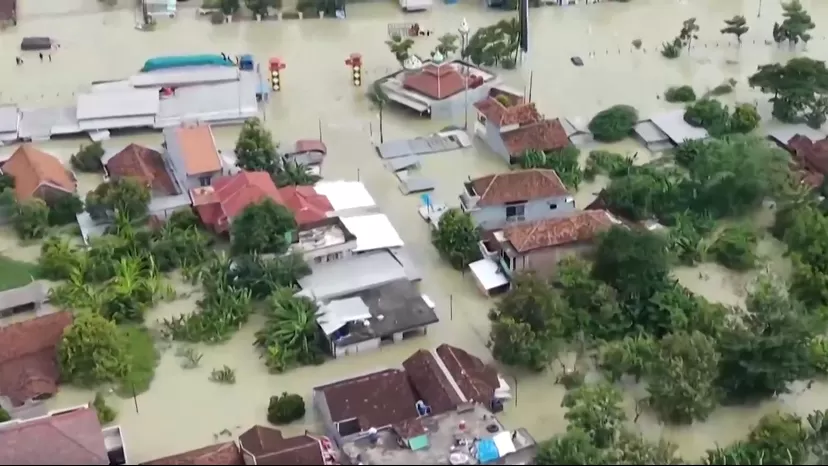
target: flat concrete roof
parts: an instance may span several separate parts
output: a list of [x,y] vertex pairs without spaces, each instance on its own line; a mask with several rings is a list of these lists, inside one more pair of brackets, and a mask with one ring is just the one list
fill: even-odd
[[98,119],[154,115],[158,113],[159,107],[159,95],[156,89],[132,89],[128,90],[80,94],[77,99],[77,116],[78,120]]
[[634,132],[643,140],[647,143],[654,143],[668,141],[670,140],[669,136],[662,131],[656,124],[649,120],[640,122],[634,126]]
[[303,291],[299,294],[313,297],[321,301],[326,301],[350,295],[398,280],[408,279],[403,266],[387,251],[370,252],[329,263],[319,264],[311,264],[312,274],[299,280],[299,284]]
[[649,119],[654,124],[676,144],[680,144],[686,140],[692,140],[705,139],[709,137],[708,132],[702,128],[697,128],[690,125],[683,118],[685,112],[684,108],[672,111],[658,114]]

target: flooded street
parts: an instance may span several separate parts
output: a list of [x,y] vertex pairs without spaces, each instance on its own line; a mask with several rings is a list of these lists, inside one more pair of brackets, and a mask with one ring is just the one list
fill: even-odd
[[[130,7],[104,7],[96,0],[20,0],[20,25],[0,32],[0,103],[16,103],[23,107],[70,104],[73,93],[95,81],[132,76],[151,56],[196,53],[253,54],[260,62],[278,56],[288,64],[282,75],[282,89],[267,106],[265,123],[278,141],[317,137],[320,124],[329,153],[322,171],[325,178],[362,181],[391,220],[423,270],[422,290],[436,303],[441,322],[424,338],[408,340],[372,353],[352,356],[279,375],[270,375],[251,344],[261,321],[254,318],[227,344],[197,349],[205,354],[198,369],[183,370],[173,348],[165,349],[150,391],[137,397],[137,410],[131,399],[111,401],[118,410],[131,462],[136,463],[229,439],[223,429],[235,436],[254,423],[266,424],[267,398],[285,391],[300,393],[308,399],[313,386],[398,364],[416,349],[448,342],[490,359],[485,344],[488,332],[487,312],[493,303],[479,295],[470,278],[448,268],[431,245],[428,227],[417,214],[418,196],[401,196],[396,179],[383,165],[370,144],[369,130],[378,131],[378,113],[363,95],[365,88],[354,88],[344,61],[352,51],[364,54],[366,83],[397,68],[385,44],[388,23],[417,21],[436,36],[456,31],[465,16],[473,30],[511,15],[484,9],[478,1],[435,6],[432,12],[404,15],[392,1],[348,6],[348,20],[246,21],[216,26],[195,15],[195,4],[182,9],[175,20],[162,19],[154,32],[137,32]],[[764,45],[781,10],[777,1],[766,1],[757,21],[759,0],[637,0],[625,4],[615,3],[531,10],[531,53],[521,68],[502,76],[513,87],[524,88],[534,71],[532,98],[545,115],[586,119],[609,105],[623,103],[635,106],[644,115],[676,106],[658,98],[668,86],[691,84],[699,95],[730,78],[740,80],[734,92],[722,99],[728,102],[762,99],[744,81],[761,64],[794,56],[788,46]],[[681,455],[693,460],[718,441],[721,445],[741,438],[761,415],[782,407],[802,414],[828,406],[828,387],[816,383],[812,389],[754,407],[718,409],[707,422],[681,428],[666,428],[644,414],[637,424],[650,437],[662,435],[679,445]],[[524,426],[539,440],[564,430],[561,386],[555,384],[555,374],[517,376],[517,399],[501,417],[508,426]],[[436,183],[435,200],[455,205],[464,179],[509,169],[477,142],[474,149],[425,157],[421,171]],[[698,269],[678,270],[682,283],[709,298],[737,306],[744,292],[743,279],[728,280],[713,266],[704,266],[702,279]],[[420,120],[389,110],[384,114],[384,140],[421,136],[452,123]],[[678,34],[682,21],[695,16],[702,30],[691,51],[670,62],[659,55],[656,47]],[[22,36],[53,36],[61,45],[50,63],[41,63],[36,55],[24,55],[24,66],[13,65]],[[818,24],[808,53],[817,59],[828,55],[828,1],[802,0]],[[12,232],[0,230],[0,251],[14,259],[35,260],[40,246],[19,246]],[[719,33],[723,19],[744,14],[750,27],[741,47]],[[148,315],[148,322],[193,310],[197,293],[160,306]],[[130,142],[158,146],[162,135],[149,133],[106,140],[104,147],[119,150]],[[51,405],[64,406],[90,401],[92,393],[64,387]],[[38,145],[67,161],[83,140],[52,141]],[[236,370],[237,385],[221,385],[208,382],[209,371],[226,364]],[[653,156],[631,140],[601,148],[624,153],[639,153],[637,164]],[[601,178],[582,186],[575,199],[584,208],[607,181]],[[219,148],[232,148],[239,130],[236,126],[214,130]],[[436,39],[420,38],[412,51],[426,56],[433,49]],[[83,175],[80,188],[83,194],[101,180]],[[311,413],[303,423],[285,429],[293,434],[313,425]],[[586,66],[574,67],[568,59],[581,56]],[[630,45],[635,38],[644,42],[640,51]],[[630,393],[628,406],[633,413],[634,396]],[[2,148],[0,156],[14,149]]]

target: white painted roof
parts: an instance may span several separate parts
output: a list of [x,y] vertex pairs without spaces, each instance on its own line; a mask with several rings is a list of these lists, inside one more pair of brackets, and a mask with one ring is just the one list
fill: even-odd
[[507,431],[501,431],[493,436],[492,439],[495,444],[497,448],[498,453],[501,458],[516,451],[515,446],[511,438],[511,432]]
[[370,319],[372,316],[369,309],[363,300],[357,297],[338,300],[334,300],[320,308],[320,314],[317,320],[325,335],[330,335],[348,323]]
[[372,214],[370,215],[365,215],[339,218],[345,226],[357,239],[356,252],[360,252],[381,249],[402,247],[404,243],[386,215],[382,214]]
[[487,291],[508,284],[508,279],[500,270],[495,262],[490,259],[483,259],[472,263],[469,266],[470,270],[479,282]]
[[693,127],[685,121],[683,117],[685,110],[680,109],[655,115],[650,120],[664,133],[671,139],[673,143],[679,144],[687,140],[692,140],[705,139],[709,137],[708,132],[702,128]]
[[121,117],[155,116],[159,109],[159,95],[155,89],[131,89],[133,90],[114,91],[80,94],[77,99],[77,120],[116,118]]
[[335,211],[346,211],[356,209],[371,209],[375,207],[376,203],[368,191],[362,183],[357,181],[348,181],[339,180],[335,181],[321,181],[315,185],[314,189],[318,194],[326,196]]

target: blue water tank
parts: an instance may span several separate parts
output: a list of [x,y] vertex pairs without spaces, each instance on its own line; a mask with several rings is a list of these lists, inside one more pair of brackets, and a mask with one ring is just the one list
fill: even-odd
[[254,70],[255,66],[255,62],[252,55],[246,54],[241,56],[239,59],[239,69],[246,71],[250,71]]

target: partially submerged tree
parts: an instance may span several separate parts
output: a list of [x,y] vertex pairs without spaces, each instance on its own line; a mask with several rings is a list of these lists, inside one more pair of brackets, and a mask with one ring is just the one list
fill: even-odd
[[479,247],[480,235],[479,229],[474,224],[470,215],[454,207],[443,213],[440,218],[437,227],[432,233],[432,242],[440,254],[457,270],[463,270],[470,264],[480,258],[481,254]]
[[797,44],[800,40],[806,43],[812,38],[810,31],[816,27],[810,15],[804,8],[799,0],[793,0],[782,4],[784,21],[780,24],[774,23],[773,36],[775,42],[780,43],[786,40],[792,44]]
[[726,26],[719,31],[723,34],[730,34],[734,35],[737,39],[738,43],[741,45],[742,42],[741,37],[749,31],[749,27],[747,25],[745,17],[740,15],[736,15],[733,18],[724,20]]
[[140,180],[132,178],[119,178],[99,185],[95,190],[89,192],[86,197],[86,209],[92,217],[98,219],[108,217],[113,218],[120,212],[130,220],[138,220],[146,216],[151,195],[149,187]]
[[43,237],[47,232],[49,224],[49,209],[46,203],[42,200],[38,198],[31,198],[18,203],[17,204],[12,215],[12,224],[19,237],[23,239],[35,239]]
[[668,88],[664,95],[667,102],[675,103],[676,102],[691,102],[696,100],[696,95],[692,87],[693,86],[683,85],[685,86],[672,87]]
[[615,105],[596,114],[590,122],[588,128],[596,140],[602,142],[616,142],[621,140],[628,136],[632,133],[633,128],[638,121],[638,113],[636,109],[627,105]]
[[678,38],[685,47],[690,48],[694,39],[698,39],[698,32],[700,28],[696,22],[696,18],[689,18],[683,22]]
[[91,387],[106,383],[116,383],[125,377],[130,369],[130,360],[122,334],[115,324],[96,313],[87,311],[77,313],[73,322],[65,331],[62,339],[58,346],[58,357],[62,380],[87,387]]
[[281,163],[281,160],[277,151],[277,147],[269,130],[265,128],[259,118],[251,118],[246,120],[239,134],[235,148],[235,154],[237,158],[237,166],[243,170],[252,171],[266,171],[272,173],[276,172]]
[[278,425],[287,424],[304,417],[306,409],[303,398],[299,394],[283,392],[281,396],[272,396],[269,401],[267,415],[268,421],[273,424]]
[[495,24],[480,28],[470,37],[462,54],[463,58],[467,58],[474,64],[486,66],[501,66],[505,68],[513,68],[516,64],[519,45],[520,26],[516,18],[502,20]]
[[239,10],[241,5],[239,0],[219,0],[219,8],[223,14],[227,16],[231,16],[235,14]]
[[294,296],[295,291],[290,288],[284,288],[277,291],[268,302],[266,326],[256,333],[255,345],[260,349],[266,364],[270,371],[280,373],[297,366],[303,365],[318,364],[323,361],[322,338],[317,320],[319,313],[318,305],[308,297]]
[[48,221],[50,226],[60,226],[75,222],[77,214],[83,211],[84,205],[82,200],[75,194],[59,196],[46,202],[48,203],[49,209]]
[[76,154],[72,155],[70,159],[70,163],[74,169],[83,172],[94,173],[101,172],[103,169],[102,158],[105,152],[100,142],[94,142],[90,144],[81,146]]
[[269,14],[269,9],[272,8],[276,9],[281,7],[281,0],[244,0],[244,3],[248,10],[249,10],[255,15],[259,15],[262,17],[267,17]]
[[399,64],[402,65],[410,56],[410,51],[414,44],[413,39],[396,34],[391,36],[390,40],[386,40],[385,42],[391,52],[395,57]]
[[439,52],[443,57],[448,57],[458,51],[460,47],[458,44],[459,37],[455,34],[450,33],[446,33],[438,38],[438,44],[435,49],[435,52]]
[[817,129],[825,122],[828,111],[828,72],[824,61],[815,60],[805,57],[791,59],[785,64],[772,64],[760,66],[757,72],[750,77],[748,81],[751,87],[758,88],[764,93],[773,94],[769,101],[773,104],[773,116],[784,122],[791,123],[804,122]]
[[547,153],[535,150],[531,150],[527,151],[520,156],[520,166],[525,169],[540,168],[554,170],[566,187],[574,191],[577,190],[583,178],[583,174],[579,162],[580,152],[576,146],[570,144],[562,149],[550,151]]
[[233,252],[237,254],[253,253],[266,254],[279,254],[285,252],[293,240],[297,227],[295,219],[291,211],[282,205],[276,203],[269,199],[265,199],[261,202],[249,205],[232,221],[230,230],[232,247]]

